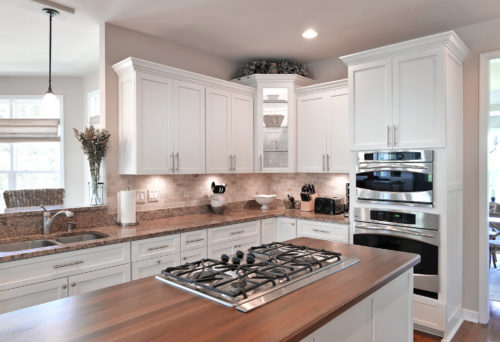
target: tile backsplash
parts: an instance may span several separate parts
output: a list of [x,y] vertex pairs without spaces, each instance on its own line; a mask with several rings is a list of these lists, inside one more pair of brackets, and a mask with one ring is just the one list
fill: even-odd
[[300,188],[305,183],[313,183],[319,195],[330,196],[345,196],[345,184],[349,180],[348,174],[333,174],[288,173],[284,174],[230,174],[174,175],[139,176],[108,176],[107,193],[107,202],[110,213],[116,213],[117,201],[116,196],[117,192],[128,188],[134,190],[145,189],[158,190],[159,201],[137,205],[137,210],[141,211],[205,205],[209,203],[209,197],[212,193],[210,186],[213,180],[217,184],[227,184],[226,197],[229,202],[235,202],[252,200],[254,195],[258,193],[271,193],[276,194],[278,198],[285,198],[289,194],[299,199]]

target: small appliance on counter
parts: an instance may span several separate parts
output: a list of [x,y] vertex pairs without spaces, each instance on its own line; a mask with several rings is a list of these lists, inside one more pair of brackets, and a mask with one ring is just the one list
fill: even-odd
[[136,192],[133,190],[129,190],[125,191],[121,191],[117,193],[117,224],[123,227],[134,226],[138,224],[136,214]]
[[300,193],[302,203],[301,204],[301,208],[300,206],[301,211],[307,211],[309,212],[314,211],[315,200],[317,196],[314,185],[312,184],[304,184],[301,189],[301,195]]
[[221,214],[224,212],[227,205],[227,201],[224,194],[226,189],[226,188],[225,184],[220,185],[216,185],[215,182],[212,182],[211,187],[213,194],[210,198],[210,206],[213,212],[217,214]]
[[336,215],[344,213],[344,208],[343,199],[339,197],[316,197],[314,207],[314,211],[315,213],[332,215]]

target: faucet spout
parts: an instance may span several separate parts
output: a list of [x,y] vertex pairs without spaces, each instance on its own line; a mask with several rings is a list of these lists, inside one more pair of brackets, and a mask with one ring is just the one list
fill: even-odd
[[75,216],[73,215],[75,214],[71,211],[67,210],[63,210],[56,213],[51,217],[49,211],[43,206],[39,206],[44,210],[43,215],[43,234],[46,235],[50,234],[50,228],[54,221],[58,216],[64,215],[68,218]]

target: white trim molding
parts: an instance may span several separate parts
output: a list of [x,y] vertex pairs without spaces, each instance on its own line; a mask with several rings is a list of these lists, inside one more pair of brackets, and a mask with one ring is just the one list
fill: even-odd
[[489,60],[495,58],[500,58],[500,50],[480,54],[479,87],[479,132],[478,151],[479,193],[478,210],[479,216],[478,225],[479,236],[478,257],[479,277],[478,288],[479,292],[478,297],[479,303],[478,322],[484,324],[488,323],[489,319],[489,307],[488,303],[489,291],[489,280],[488,276],[489,264],[489,246],[488,223],[488,213],[489,209],[488,200],[488,152],[487,148],[488,144],[489,104]]
[[466,321],[474,323],[478,323],[479,321],[479,313],[480,312],[467,309],[463,309],[463,319]]

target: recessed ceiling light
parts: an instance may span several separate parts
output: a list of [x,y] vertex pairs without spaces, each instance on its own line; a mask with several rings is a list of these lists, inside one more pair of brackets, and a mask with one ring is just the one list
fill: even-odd
[[316,37],[317,37],[318,33],[313,29],[308,29],[302,33],[302,37],[308,39],[312,39]]

